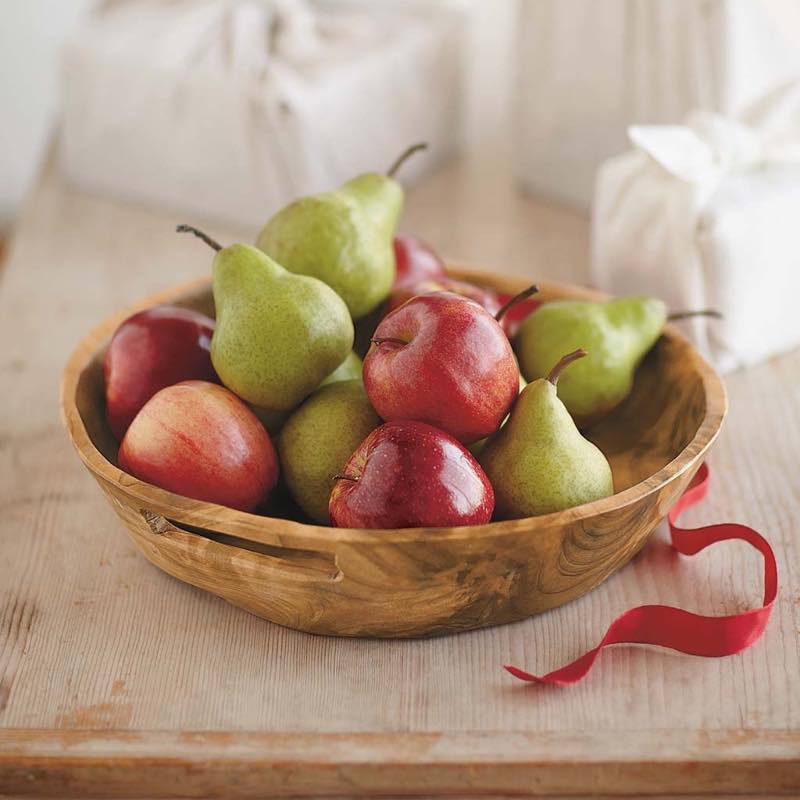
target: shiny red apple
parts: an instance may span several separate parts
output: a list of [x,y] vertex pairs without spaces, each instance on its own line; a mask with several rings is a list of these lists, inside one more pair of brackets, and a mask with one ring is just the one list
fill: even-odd
[[177,494],[250,512],[264,500],[276,484],[278,476],[278,460],[269,436],[253,412],[234,394],[220,385],[202,381],[186,381],[160,390],[141,409],[127,430],[118,453],[118,462],[121,469],[142,480]]
[[107,350],[104,365],[107,421],[117,440],[121,440],[134,417],[149,399],[161,389],[179,382],[192,379],[215,381],[216,375],[211,363],[209,349],[215,321],[197,311],[172,306],[158,306],[133,315],[122,323],[115,333]]
[[420,239],[409,235],[397,234],[394,239],[394,247],[396,262],[396,274],[394,286],[399,287],[413,284],[425,279],[442,277],[446,276],[445,264],[432,248]]
[[386,305],[386,313],[391,312],[415,296],[438,291],[447,291],[467,297],[480,304],[492,315],[496,314],[502,305],[496,293],[492,290],[477,286],[468,282],[446,277],[439,277],[420,281],[397,288],[393,290]]
[[420,421],[388,422],[369,434],[340,471],[330,497],[329,512],[332,524],[337,527],[368,528],[446,527],[487,523],[491,520],[495,502],[493,488],[479,464],[464,446],[444,432]]
[[462,296],[447,291],[415,296],[383,319],[376,329],[363,366],[363,380],[370,402],[383,420],[416,420],[436,426],[467,444],[494,433],[508,413],[519,392],[519,370],[507,336],[493,316],[477,303]]

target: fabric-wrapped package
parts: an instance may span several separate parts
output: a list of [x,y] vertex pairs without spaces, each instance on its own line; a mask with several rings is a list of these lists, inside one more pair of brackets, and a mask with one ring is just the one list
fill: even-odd
[[462,17],[457,8],[446,4],[390,3],[376,7],[357,2],[311,3],[297,0],[111,0],[65,49],[62,68],[65,91],[60,159],[67,178],[85,188],[249,227],[261,225],[272,213],[298,195],[329,190],[359,173],[386,169],[403,149],[420,140],[430,142],[429,150],[403,167],[402,180],[411,183],[456,145],[460,122]]
[[800,82],[777,90],[736,120],[703,111],[691,114],[684,125],[630,127],[629,136],[636,149],[605,162],[598,173],[593,214],[592,281],[599,288],[619,295],[646,294],[664,298],[672,311],[712,308],[723,313],[723,320],[697,318],[683,323],[700,349],[723,371],[745,366],[800,345],[800,106]]
[[762,95],[800,75],[800,4],[795,0],[553,0],[520,2],[515,108],[518,117],[515,173],[521,184],[530,190],[582,208],[590,205],[596,168],[605,159],[625,150],[628,125],[677,123],[695,108],[736,117]]

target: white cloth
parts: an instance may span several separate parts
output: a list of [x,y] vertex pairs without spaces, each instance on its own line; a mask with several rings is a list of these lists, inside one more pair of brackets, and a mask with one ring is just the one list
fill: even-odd
[[257,227],[280,207],[299,195],[331,189],[360,172],[385,169],[402,150],[416,141],[429,140],[431,149],[403,167],[402,180],[411,182],[452,149],[457,138],[460,97],[460,17],[452,7],[420,3],[374,6],[351,2],[311,3],[299,0],[111,0],[65,49],[63,64],[65,95],[61,141],[62,166],[68,178],[78,185],[151,204],[173,207],[185,215],[229,221],[243,227]]
[[695,108],[736,116],[760,96],[800,75],[800,3],[795,0],[558,0],[531,0],[520,4],[517,61],[515,174],[522,184],[534,191],[586,209],[590,206],[596,169],[602,161],[623,151],[626,146],[626,128],[633,123],[663,124],[680,121]]
[[800,344],[800,315],[796,298],[800,297],[800,83],[791,84],[771,94],[736,120],[705,112],[692,113],[683,125],[633,126],[628,131],[635,150],[605,162],[598,171],[592,225],[592,283],[615,294],[647,294],[663,298],[673,311],[713,308],[723,312],[723,320],[698,319],[684,323],[697,344],[723,371],[747,365]]

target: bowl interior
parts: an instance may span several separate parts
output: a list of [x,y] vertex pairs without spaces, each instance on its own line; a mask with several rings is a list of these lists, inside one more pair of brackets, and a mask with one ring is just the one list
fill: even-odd
[[[623,404],[585,434],[605,453],[611,465],[616,492],[621,492],[651,477],[675,458],[692,441],[706,414],[706,397],[701,374],[688,363],[689,344],[678,335],[662,336],[637,370],[632,392]],[[103,359],[108,342],[104,342],[79,376],[75,398],[76,405],[93,445],[112,463],[116,463],[117,443],[105,421],[103,373]],[[213,302],[208,284],[176,297],[174,303],[213,316]],[[301,512],[284,496],[279,493],[264,512],[270,516],[305,521]],[[543,299],[559,296],[559,291],[543,292]],[[365,324],[374,328],[375,320],[367,320]]]

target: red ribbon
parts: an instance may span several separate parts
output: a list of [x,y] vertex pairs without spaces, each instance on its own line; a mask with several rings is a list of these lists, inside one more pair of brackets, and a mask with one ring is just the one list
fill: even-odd
[[701,501],[708,494],[709,468],[704,463],[668,515],[672,546],[682,555],[693,555],[718,542],[729,540],[744,540],[758,550],[764,558],[764,598],[762,606],[735,615],[716,617],[698,615],[678,608],[660,605],[641,606],[626,611],[614,620],[598,646],[567,665],[543,676],[537,676],[507,664],[505,669],[520,680],[545,684],[566,685],[579,681],[589,672],[602,649],[608,645],[637,643],[663,646],[691,655],[718,657],[735,654],[752,645],[764,633],[777,593],[777,567],[773,551],[766,540],[755,530],[740,524],[724,523],[693,529],[679,527],[675,521],[685,509]]

